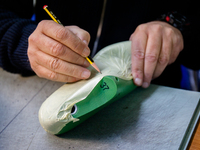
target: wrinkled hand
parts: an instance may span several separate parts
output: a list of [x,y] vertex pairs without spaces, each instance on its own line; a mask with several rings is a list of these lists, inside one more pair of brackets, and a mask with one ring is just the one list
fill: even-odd
[[81,79],[85,79],[89,78],[90,74],[89,70],[84,67],[89,67],[89,64],[85,58],[89,55],[90,51],[88,47],[88,44],[90,40],[90,36],[89,33],[80,28],[76,26],[68,26],[64,27],[52,21],[45,20],[40,22],[34,32],[30,36],[28,42],[29,42],[28,51],[28,55],[31,67],[36,74],[40,77],[48,79],[55,81],[64,82],[74,82]]
[[130,39],[132,42],[132,47],[131,45],[132,53],[132,72],[134,83],[139,86],[146,88],[148,87],[152,79],[153,79],[161,75],[162,71],[163,72],[167,65],[173,63],[176,59],[180,52],[183,48],[183,39],[182,35],[180,31],[174,27],[164,22],[158,21],[154,21],[144,24],[140,25],[136,28],[135,32],[131,35]]

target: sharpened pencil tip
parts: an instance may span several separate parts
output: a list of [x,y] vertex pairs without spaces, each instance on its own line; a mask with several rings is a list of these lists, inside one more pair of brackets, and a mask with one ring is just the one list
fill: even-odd
[[90,64],[100,73],[102,72],[100,70],[95,63]]

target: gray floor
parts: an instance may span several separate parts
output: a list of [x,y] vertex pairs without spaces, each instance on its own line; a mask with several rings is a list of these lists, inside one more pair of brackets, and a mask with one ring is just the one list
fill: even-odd
[[76,128],[65,134],[57,136],[46,133],[40,125],[38,119],[38,111],[42,103],[48,96],[62,85],[62,83],[58,83],[39,78],[35,76],[26,78],[16,75],[8,73],[0,69],[0,150],[10,150],[17,149],[21,150],[25,149],[34,150],[56,150],[54,149],[95,150],[124,149],[128,150],[137,149],[135,150],[146,149],[160,150],[164,149],[169,150],[174,150],[178,149],[185,135],[199,101],[200,93],[169,88],[160,86],[152,85],[147,89],[138,88],[130,94],[107,107]]

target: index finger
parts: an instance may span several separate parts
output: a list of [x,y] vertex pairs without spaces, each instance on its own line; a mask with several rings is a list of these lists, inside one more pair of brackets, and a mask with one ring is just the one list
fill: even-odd
[[145,52],[147,40],[148,37],[147,36],[145,33],[146,32],[139,32],[141,33],[136,33],[131,39],[132,43],[131,47],[132,51],[132,58],[131,56],[132,62],[132,74],[134,79],[134,83],[138,86],[141,86],[143,82],[144,72],[144,64]]
[[70,30],[69,29],[64,27],[64,26],[58,24],[53,21],[42,21],[40,23],[42,27],[42,33],[48,36],[61,43],[65,45],[75,52],[84,57],[87,57],[90,53],[90,51],[87,45],[77,36]]

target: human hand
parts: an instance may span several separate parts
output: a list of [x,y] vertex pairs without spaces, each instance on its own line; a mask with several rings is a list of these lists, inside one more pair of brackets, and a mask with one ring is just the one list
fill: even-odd
[[134,83],[138,86],[143,86],[141,87],[146,88],[150,85],[151,80],[161,75],[162,71],[163,72],[167,65],[173,63],[176,59],[180,52],[183,48],[183,38],[181,33],[179,30],[172,26],[167,23],[159,21],[155,21],[140,25],[136,28],[135,32],[131,35],[130,39],[132,42],[132,47],[131,45],[132,53],[132,72]]
[[85,68],[89,66],[89,62],[85,59],[90,53],[88,46],[89,40],[90,42],[90,37],[89,33],[80,28],[76,26],[68,26],[64,27],[52,21],[45,20],[40,22],[34,32],[30,36],[28,42],[29,42],[28,49],[28,55],[31,67],[36,74],[40,77],[48,79],[55,81],[64,82],[74,82],[81,79],[85,79],[89,78],[90,74],[91,74],[89,70]]

